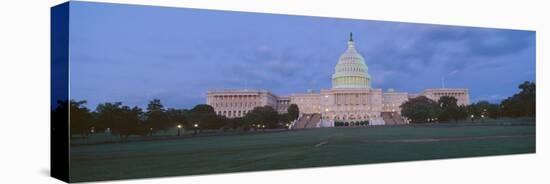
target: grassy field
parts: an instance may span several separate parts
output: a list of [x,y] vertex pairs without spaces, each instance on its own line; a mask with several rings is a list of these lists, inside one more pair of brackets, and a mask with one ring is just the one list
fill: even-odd
[[535,125],[531,121],[517,124],[463,124],[459,126],[440,125],[422,126],[343,128],[329,128],[241,135],[194,137],[175,139],[75,146],[71,148],[71,182],[83,181],[121,179],[150,177],[205,174],[216,173],[295,168],[344,165],[448,158],[510,154],[535,153]]

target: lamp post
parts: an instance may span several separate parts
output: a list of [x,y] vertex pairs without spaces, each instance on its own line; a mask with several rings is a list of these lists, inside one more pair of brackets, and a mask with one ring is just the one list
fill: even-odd
[[177,124],[178,132],[178,136],[182,135],[181,134],[180,135],[182,126],[180,123],[178,126]]
[[196,123],[193,125],[194,129],[194,135],[198,134],[197,133],[198,123]]

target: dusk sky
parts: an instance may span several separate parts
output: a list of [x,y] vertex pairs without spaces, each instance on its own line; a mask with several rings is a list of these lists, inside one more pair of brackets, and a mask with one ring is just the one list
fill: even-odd
[[70,29],[70,99],[88,100],[87,108],[95,109],[98,103],[122,101],[125,105],[145,107],[150,99],[159,98],[166,107],[189,108],[206,101],[206,91],[214,89],[266,89],[280,96],[306,92],[309,88],[315,91],[331,88],[331,76],[340,55],[346,50],[349,33],[353,32],[356,47],[365,59],[372,79],[372,88],[390,89],[419,94],[423,89],[441,87],[444,76],[446,87],[469,88],[471,101],[487,100],[497,102],[517,92],[517,86],[524,81],[535,81],[535,31],[508,30],[374,21],[222,11],[78,2],[71,2]]

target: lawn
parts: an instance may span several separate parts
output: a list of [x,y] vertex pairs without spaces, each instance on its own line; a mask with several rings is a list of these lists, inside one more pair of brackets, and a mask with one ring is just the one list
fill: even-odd
[[189,175],[232,172],[326,166],[419,160],[463,157],[531,153],[535,153],[535,122],[503,123],[486,124],[480,123],[455,125],[407,126],[385,127],[341,128],[327,128],[239,135],[193,137],[151,141],[138,141],[123,143],[98,144],[75,146],[71,148],[71,182],[167,176]]

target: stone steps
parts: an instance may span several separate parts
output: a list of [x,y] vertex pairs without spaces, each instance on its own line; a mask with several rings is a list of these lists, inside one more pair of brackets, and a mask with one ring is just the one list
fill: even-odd
[[395,112],[382,112],[381,115],[383,119],[384,120],[386,125],[396,125],[405,124],[404,118],[402,116]]
[[299,118],[294,127],[295,129],[310,128],[315,128],[317,127],[317,123],[319,123],[321,119],[321,115],[316,113],[314,114],[304,114]]

